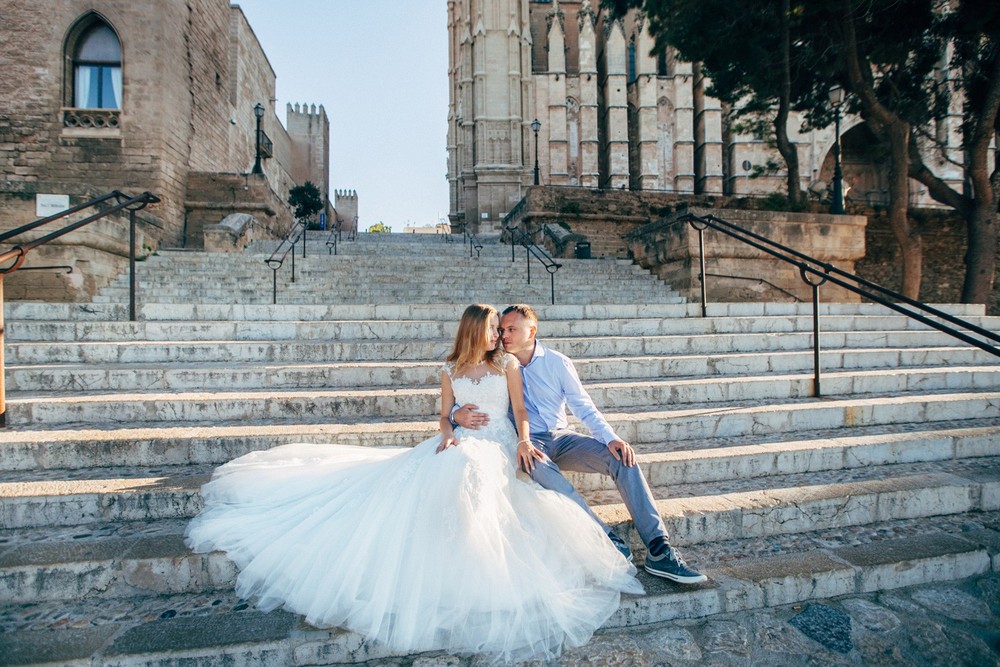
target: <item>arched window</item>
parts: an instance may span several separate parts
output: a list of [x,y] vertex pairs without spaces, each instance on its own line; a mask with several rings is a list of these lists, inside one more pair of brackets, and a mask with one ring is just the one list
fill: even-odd
[[72,55],[72,101],[74,107],[89,109],[120,109],[122,104],[122,83],[121,44],[113,29],[105,22],[95,19],[90,26],[83,30],[73,46]]

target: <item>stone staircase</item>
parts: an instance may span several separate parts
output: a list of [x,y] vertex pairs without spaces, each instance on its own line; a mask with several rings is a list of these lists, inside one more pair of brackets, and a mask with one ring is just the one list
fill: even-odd
[[[337,255],[331,255],[323,232],[311,232],[305,259],[300,246],[296,248],[295,281],[291,282],[291,254],[278,273],[277,303],[284,304],[359,304],[511,302],[551,303],[553,290],[548,273],[534,260],[531,269],[531,285],[527,285],[524,252],[520,247],[512,263],[509,246],[502,246],[496,237],[486,239],[478,255],[459,240],[448,243],[438,235],[360,234],[357,242],[338,244]],[[167,303],[266,304],[273,303],[273,273],[265,264],[277,242],[254,242],[246,254],[228,257],[224,264],[210,254],[164,251],[140,264],[137,273],[138,292],[145,302]],[[661,281],[625,259],[565,259],[554,277],[556,304],[614,303],[624,293],[641,294],[648,303],[679,303],[684,300]],[[128,303],[128,279],[124,276],[105,289],[93,300],[99,303]]]
[[[263,255],[226,256],[176,252],[153,257],[142,265],[139,322],[128,322],[122,295],[109,288],[94,305],[11,303],[6,306],[8,423],[0,438],[0,664],[318,665],[386,659],[392,655],[348,631],[315,629],[285,611],[262,614],[231,592],[236,571],[222,554],[193,555],[183,546],[183,528],[200,507],[199,489],[216,465],[244,453],[288,442],[412,445],[435,432],[438,372],[461,310],[469,302],[532,301],[542,318],[540,339],[575,358],[584,384],[620,434],[634,444],[675,544],[711,581],[688,588],[640,574],[647,596],[626,598],[608,628],[623,628],[974,576],[1000,567],[1000,360],[874,305],[823,305],[823,398],[813,398],[810,307],[796,304],[714,304],[707,318],[649,276],[618,260],[567,260],[557,276],[557,305],[548,304],[547,275],[536,293],[525,290],[523,258],[511,269],[508,248],[488,243],[477,261],[462,244],[393,235],[344,245],[330,258],[318,239],[301,265],[303,278],[281,288],[278,305],[270,305],[270,275],[253,291]],[[602,477],[572,475],[594,508],[642,553],[618,494]],[[1000,322],[972,306],[949,306],[950,310],[994,331]],[[393,280],[365,283],[374,272]]]

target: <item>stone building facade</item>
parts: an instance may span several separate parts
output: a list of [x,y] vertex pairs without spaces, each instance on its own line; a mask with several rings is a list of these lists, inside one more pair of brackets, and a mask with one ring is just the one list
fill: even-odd
[[[719,101],[705,94],[708,82],[697,64],[681,61],[671,50],[659,57],[649,55],[654,43],[641,12],[633,11],[621,19],[612,18],[598,0],[448,0],[450,98],[448,144],[448,170],[451,224],[471,223],[477,229],[495,229],[535,181],[536,163],[540,185],[667,192],[684,195],[749,195],[782,192],[785,186],[784,162],[765,139],[737,132]],[[858,118],[846,117],[841,126],[845,183],[854,199],[874,206],[887,200],[886,169],[866,152],[871,136]],[[832,179],[834,128],[799,133],[801,119],[794,117],[789,121],[790,138],[799,149],[802,188],[821,189]],[[946,180],[960,184],[960,139],[961,109],[957,106],[933,131],[951,147],[928,161]],[[912,203],[917,206],[934,205],[918,183],[912,182]]]
[[[0,1],[0,115],[0,229],[11,229],[35,219],[37,194],[68,195],[72,205],[109,191],[152,192],[163,200],[142,214],[154,224],[142,226],[143,243],[150,247],[201,247],[203,229],[234,213],[248,213],[275,234],[292,222],[286,199],[290,187],[310,179],[329,202],[329,121],[322,106],[296,104],[285,109],[287,127],[278,119],[274,105],[276,76],[243,12],[227,0],[158,1],[154,0],[39,0],[30,2]],[[65,263],[84,253],[91,263],[104,263],[102,273],[114,274],[121,262],[120,248],[96,250],[85,234],[66,237]],[[254,174],[258,104],[262,106],[262,174]],[[83,297],[100,285],[66,288],[68,298]],[[12,273],[11,283],[37,279]]]

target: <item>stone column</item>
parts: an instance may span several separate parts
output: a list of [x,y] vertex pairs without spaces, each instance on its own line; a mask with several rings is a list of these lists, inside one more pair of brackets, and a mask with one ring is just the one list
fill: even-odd
[[692,194],[695,190],[695,184],[694,81],[693,69],[690,63],[676,62],[673,80],[675,123],[675,137],[674,160],[676,171],[674,177],[674,192]]
[[579,111],[581,166],[579,177],[581,187],[595,188],[600,186],[598,107],[598,73],[596,55],[596,16],[591,6],[590,0],[585,0],[578,15],[579,27],[579,35],[578,39],[579,57],[580,107]]
[[700,66],[696,64],[694,68],[694,94],[696,121],[695,167],[696,175],[695,191],[699,193],[716,194],[723,194],[723,150],[721,102],[705,94],[705,90],[710,86],[710,81],[702,72]]
[[640,190],[652,190],[661,189],[658,154],[661,137],[658,132],[657,123],[658,84],[655,58],[649,54],[656,43],[647,30],[645,18],[640,14],[640,18],[637,22],[637,29],[635,49],[636,69],[637,78],[632,85],[633,91],[633,103],[636,108],[636,135],[633,139],[637,144],[636,184]]
[[548,16],[548,73],[546,77],[547,85],[547,108],[540,134],[539,140],[542,146],[548,146],[547,157],[547,165],[543,165],[542,172],[548,176],[542,179],[542,184],[565,185],[568,180],[568,152],[566,106],[566,69],[565,42],[563,25],[564,17],[557,0]]
[[610,188],[621,189],[629,186],[627,80],[627,68],[626,43],[621,21],[616,19],[605,24],[606,40],[604,52],[604,79],[602,83],[604,95],[604,122],[606,130],[606,139],[603,147],[606,170],[602,173],[603,184]]

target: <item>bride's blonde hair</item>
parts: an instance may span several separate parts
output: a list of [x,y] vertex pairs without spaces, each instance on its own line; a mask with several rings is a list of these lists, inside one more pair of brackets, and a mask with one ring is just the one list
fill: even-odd
[[484,304],[473,304],[466,308],[460,320],[451,353],[447,356],[446,360],[454,364],[457,371],[473,366],[484,360],[496,370],[502,370],[502,362],[503,352],[498,344],[494,350],[488,350],[490,319],[494,316],[499,317],[498,312],[494,307]]

